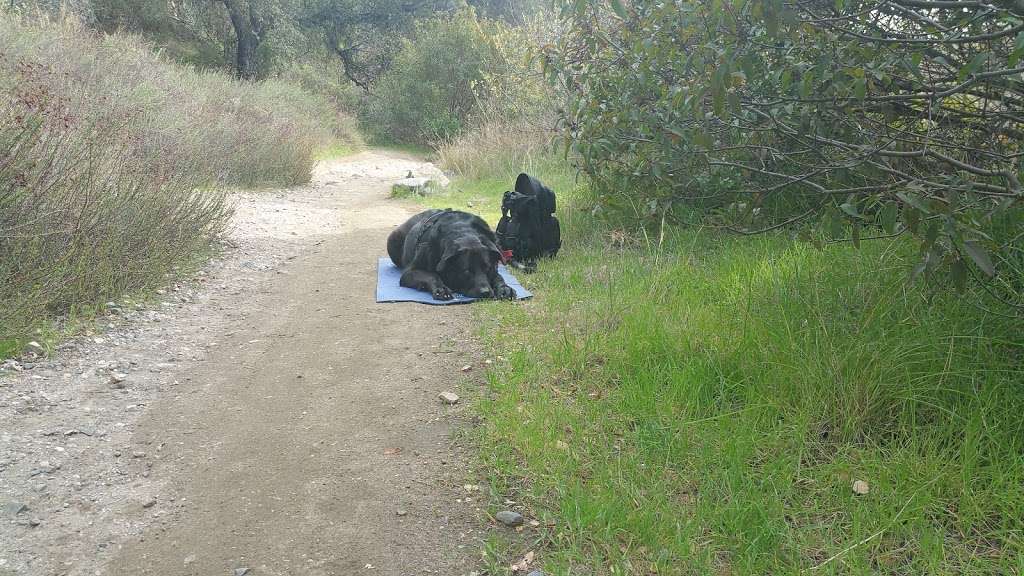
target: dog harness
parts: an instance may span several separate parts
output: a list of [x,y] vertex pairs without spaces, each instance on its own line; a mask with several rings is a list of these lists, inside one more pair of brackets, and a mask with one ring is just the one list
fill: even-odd
[[415,245],[420,246],[420,240],[423,236],[437,221],[438,217],[444,214],[452,212],[452,208],[446,208],[430,216],[419,224],[419,230],[415,238]]
[[[415,238],[415,244],[418,248],[420,244],[420,240],[433,225],[435,225],[439,216],[452,212],[452,208],[446,208],[432,215],[420,223],[420,228]],[[513,252],[512,250],[500,250],[502,264],[507,264],[512,260]]]

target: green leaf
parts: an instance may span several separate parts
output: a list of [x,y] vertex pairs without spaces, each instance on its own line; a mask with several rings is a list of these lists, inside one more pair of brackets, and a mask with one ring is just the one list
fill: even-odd
[[961,83],[969,76],[981,68],[986,63],[990,56],[990,52],[982,52],[975,55],[975,57],[958,71],[958,79]]
[[910,194],[906,194],[901,192],[896,195],[907,204],[919,210],[926,215],[931,213],[930,209],[924,201],[918,196]]
[[774,38],[779,35],[779,18],[773,2],[768,2],[766,8],[767,8],[764,12],[764,19],[766,30],[769,36]]
[[628,13],[626,9],[620,0],[609,0],[612,8],[618,17],[624,20],[628,19]]
[[898,212],[898,205],[894,202],[888,202],[880,211],[878,215],[878,222],[887,234],[895,234]]
[[952,262],[950,271],[952,280],[955,288],[958,293],[964,293],[966,289],[967,272],[967,268],[962,259],[958,258]]
[[939,229],[938,223],[933,219],[929,224],[925,232],[924,242],[924,246],[929,249],[934,245],[938,237]]
[[1015,40],[1015,46],[1008,59],[1008,64],[1012,67],[1016,66],[1024,52],[1024,32],[1019,32]]
[[724,80],[721,73],[721,68],[712,77],[712,102],[715,115],[720,118],[724,118],[725,98],[725,93]]
[[755,78],[755,74],[753,56],[748,54],[742,58],[740,62],[741,68],[745,76],[744,80]]
[[739,117],[742,112],[742,106],[741,101],[739,95],[736,91],[730,91],[728,94],[728,100],[731,112],[735,115]]
[[855,97],[859,100],[863,100],[866,96],[867,92],[867,79],[862,77],[855,79],[854,84],[854,93]]
[[847,202],[840,205],[839,208],[844,212],[854,218],[858,219],[862,218],[861,214],[858,212],[856,206],[849,202]]
[[909,207],[904,210],[904,220],[906,223],[909,230],[914,234],[918,234],[918,226],[921,216],[920,211],[912,207]]
[[693,143],[702,148],[706,149],[710,147],[710,139],[704,131],[700,129],[695,129],[693,136]]
[[829,234],[831,239],[838,239],[842,237],[843,233],[843,217],[835,210],[831,211]]
[[964,251],[985,274],[990,277],[995,276],[995,269],[988,251],[976,241],[968,240],[963,243]]

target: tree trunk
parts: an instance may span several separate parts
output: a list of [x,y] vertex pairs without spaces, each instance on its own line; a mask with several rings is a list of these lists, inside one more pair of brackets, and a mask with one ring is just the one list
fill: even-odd
[[235,32],[236,40],[236,73],[239,78],[253,81],[257,75],[257,60],[256,53],[261,39],[254,29],[254,24],[252,20],[253,13],[246,0],[222,0],[228,11],[229,17]]

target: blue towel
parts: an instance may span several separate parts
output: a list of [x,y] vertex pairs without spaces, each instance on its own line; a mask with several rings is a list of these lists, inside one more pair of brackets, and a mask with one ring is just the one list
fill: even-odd
[[[376,302],[416,302],[434,305],[456,304],[473,302],[478,299],[457,294],[452,300],[443,301],[434,299],[430,293],[400,286],[399,283],[402,272],[392,262],[389,257],[381,257],[378,261],[378,282],[376,296]],[[532,293],[526,290],[508,271],[504,266],[499,265],[498,270],[508,286],[514,289],[519,300],[532,297]]]

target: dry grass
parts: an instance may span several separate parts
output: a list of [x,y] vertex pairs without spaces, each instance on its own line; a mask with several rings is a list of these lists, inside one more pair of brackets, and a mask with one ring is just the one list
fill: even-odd
[[553,142],[554,132],[546,128],[546,123],[531,123],[496,120],[482,121],[466,133],[438,145],[437,154],[442,165],[459,176],[470,179],[477,179],[501,177],[513,177],[520,172],[537,173],[559,162]]
[[351,143],[357,140],[350,119],[323,100],[285,83],[242,84],[218,73],[202,73],[164,61],[139,39],[128,36],[97,36],[70,21],[51,22],[0,16],[0,215],[0,342],[21,337],[45,318],[68,313],[153,284],[167,272],[209,247],[229,215],[218,187],[287,185],[308,181],[318,150],[332,143]]

